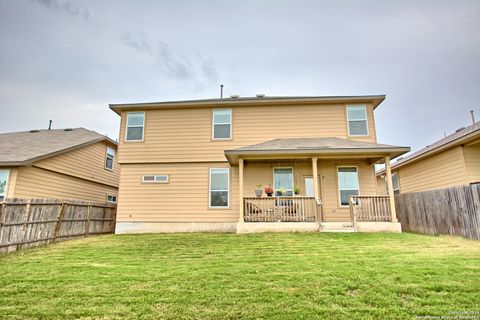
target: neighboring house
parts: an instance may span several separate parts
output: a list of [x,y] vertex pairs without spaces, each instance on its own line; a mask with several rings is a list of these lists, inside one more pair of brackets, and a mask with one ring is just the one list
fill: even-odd
[[[416,192],[450,187],[480,182],[480,122],[477,122],[472,125],[458,130],[454,133],[412,154],[400,159],[391,165],[393,186],[395,193],[401,193]],[[377,172],[377,194],[386,194],[385,170],[381,170]]]
[[[374,116],[374,111],[383,100],[384,96],[312,97],[269,97],[259,96],[251,98],[233,98],[149,103],[111,104],[110,108],[121,116],[119,159],[122,168],[120,182],[116,232],[233,231],[253,226],[242,222],[266,222],[283,221],[288,228],[318,228],[318,222],[351,222],[348,195],[376,195],[375,164],[408,152],[410,148],[377,144]],[[284,198],[267,197],[255,198],[255,191],[260,183],[263,187],[271,186],[277,195],[283,191]],[[278,227],[278,224],[263,224],[257,228]],[[294,188],[300,188],[300,194],[294,195]],[[291,221],[306,222],[292,226]]]
[[70,200],[82,200],[100,202],[117,202],[119,175],[120,170],[116,154],[117,146],[116,142],[95,132],[81,128],[73,129],[35,130],[0,134],[0,202],[5,198],[50,198]]

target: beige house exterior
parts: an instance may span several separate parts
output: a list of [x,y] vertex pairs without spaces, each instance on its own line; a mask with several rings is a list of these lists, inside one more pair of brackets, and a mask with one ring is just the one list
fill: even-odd
[[[425,191],[452,187],[462,185],[466,185],[480,182],[480,122],[476,122],[470,126],[456,131],[456,132],[406,157],[400,159],[391,166],[393,177],[392,177],[395,193],[404,193]],[[381,170],[377,172],[377,194],[387,194],[385,170]]]
[[116,154],[117,150],[116,142],[96,132],[81,128],[73,129],[37,130],[0,134],[0,186],[0,202],[7,198],[49,198],[67,200],[78,200],[116,203],[118,195],[118,189],[120,168]]
[[[328,223],[344,224],[353,221],[348,200],[349,195],[376,195],[375,163],[382,163],[409,151],[410,148],[378,144],[375,129],[374,111],[386,97],[382,96],[319,97],[260,97],[250,98],[234,98],[130,104],[111,104],[110,108],[121,116],[120,137],[118,157],[121,168],[116,233],[139,232],[219,231],[244,232],[270,230],[317,230]],[[258,186],[274,188],[274,197],[268,197],[264,192],[258,199],[254,193]],[[394,211],[393,218],[388,223],[396,223]]]

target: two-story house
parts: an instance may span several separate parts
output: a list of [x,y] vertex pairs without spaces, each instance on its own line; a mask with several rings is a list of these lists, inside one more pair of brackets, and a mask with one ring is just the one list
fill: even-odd
[[370,200],[350,197],[368,194],[375,206],[384,208],[388,215],[381,220],[387,230],[398,230],[393,201],[384,202],[384,197],[377,201],[374,163],[386,162],[388,167],[390,159],[409,151],[406,147],[378,144],[375,130],[374,111],[386,97],[379,96],[303,97],[272,97],[234,98],[147,103],[111,104],[110,108],[121,116],[120,140],[118,156],[121,168],[116,233],[135,232],[227,231],[250,232],[269,230],[317,230],[331,223],[344,223],[353,220],[349,198],[358,206]]

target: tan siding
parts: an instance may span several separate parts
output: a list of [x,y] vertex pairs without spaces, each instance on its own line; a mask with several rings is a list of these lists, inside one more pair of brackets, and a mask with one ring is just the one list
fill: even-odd
[[[230,209],[208,209],[208,199],[209,167],[229,167],[228,163],[180,163],[178,164],[122,164],[119,194],[118,221],[130,221],[145,222],[149,221],[168,222],[236,222],[238,218],[239,203],[238,196],[238,167],[231,168],[230,199]],[[321,180],[321,193],[324,204],[325,219],[329,221],[346,221],[350,220],[348,208],[339,207],[336,166],[342,164],[357,165],[359,169],[360,190],[362,194],[371,195],[375,194],[375,177],[373,167],[364,161],[337,162],[338,161],[319,161],[318,167]],[[295,183],[304,193],[304,176],[311,176],[312,169],[310,161],[251,162],[247,161],[245,166],[244,191],[244,196],[253,196],[257,184],[268,185],[273,185],[273,167],[293,167]],[[141,176],[145,174],[170,174],[170,184],[141,184]]]
[[8,175],[7,188],[5,193],[5,197],[8,198],[12,198],[14,195],[15,186],[16,182],[17,174],[17,168],[15,167],[0,167],[0,170],[8,170]]
[[480,144],[477,143],[477,145],[469,147],[464,147],[464,151],[465,161],[467,169],[468,175],[468,181],[469,183],[476,182],[480,182]]
[[[225,161],[224,150],[231,149],[279,138],[308,137],[332,137],[347,138],[347,125],[345,104],[336,105],[263,106],[232,108],[233,120],[233,139],[226,141],[212,141],[212,108],[150,110],[146,111],[145,136],[143,142],[124,142],[126,112],[122,113],[119,151],[120,163],[164,162]],[[373,112],[373,107],[368,105],[369,137],[349,137],[355,140],[371,142],[376,142]]]
[[107,145],[116,150],[116,146],[107,144],[106,140],[65,153],[43,160],[34,163],[34,166],[85,179],[118,187],[120,168],[118,162],[118,156],[115,156],[114,161],[113,171],[105,169],[105,161]]
[[386,182],[385,177],[377,176],[376,181],[376,189],[377,195],[387,195],[386,184]]
[[35,167],[19,167],[16,182],[14,196],[20,198],[50,198],[74,200],[83,200],[105,202],[107,194],[117,195],[117,188],[111,187],[58,173]]
[[[117,221],[158,221],[181,222],[236,222],[238,218],[238,167],[230,168],[230,209],[209,209],[209,168],[224,167],[229,167],[228,163],[185,163],[183,164],[130,164],[122,166],[119,194],[118,215]],[[169,184],[142,184],[141,179],[144,174],[170,174],[170,180]]]
[[446,188],[458,185],[462,185],[466,183],[466,173],[462,147],[459,146],[413,163],[402,167],[398,169],[399,177],[400,189],[402,193],[430,190],[442,188]]

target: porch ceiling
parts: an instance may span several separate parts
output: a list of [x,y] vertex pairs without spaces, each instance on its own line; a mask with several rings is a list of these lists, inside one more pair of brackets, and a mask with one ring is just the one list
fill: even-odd
[[265,142],[236,149],[224,151],[226,157],[230,163],[236,165],[239,158],[248,159],[298,159],[315,157],[328,159],[337,158],[367,158],[372,163],[381,162],[384,157],[388,156],[394,158],[405,153],[410,151],[410,147],[405,147],[356,141],[332,137],[327,138],[304,138],[276,139]]

